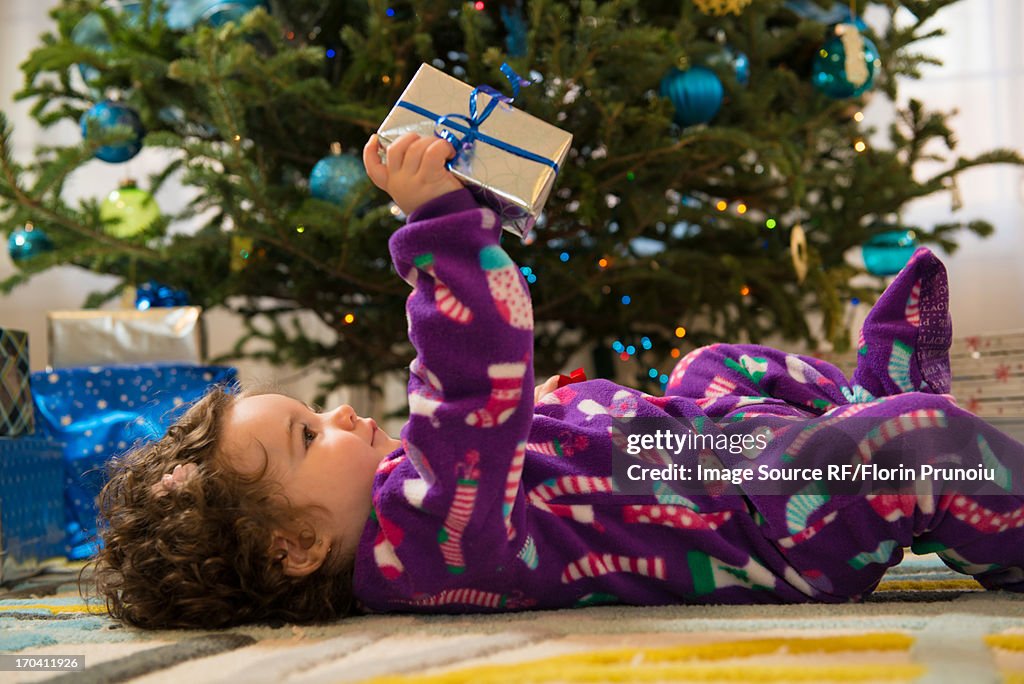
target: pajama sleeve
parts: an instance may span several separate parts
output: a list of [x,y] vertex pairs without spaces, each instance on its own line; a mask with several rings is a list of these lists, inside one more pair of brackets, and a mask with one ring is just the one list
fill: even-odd
[[392,236],[389,246],[397,273],[414,288],[407,301],[408,333],[417,354],[410,367],[408,391],[410,418],[401,435],[409,467],[379,492],[377,513],[392,517],[387,523],[404,539],[395,549],[399,562],[446,568],[447,576],[461,575],[463,580],[493,567],[473,568],[474,561],[489,559],[514,536],[514,509],[533,411],[533,314],[525,279],[499,244],[502,228],[495,212],[478,206],[468,191],[462,190],[438,198],[414,212],[406,225]]

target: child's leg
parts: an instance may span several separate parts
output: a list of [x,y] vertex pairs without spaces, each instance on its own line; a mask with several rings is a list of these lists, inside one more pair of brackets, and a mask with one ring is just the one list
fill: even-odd
[[948,302],[948,284],[944,266],[928,249],[920,248],[874,305],[863,325],[858,343],[858,365],[851,380],[862,397],[865,390],[874,398],[915,391],[943,394],[950,391],[949,351],[952,333]]
[[[1024,470],[1024,447],[941,396],[912,392],[867,405],[851,405],[847,410],[860,409],[855,417],[846,417],[841,431],[830,436],[827,429],[820,430],[818,440],[805,438],[799,450],[791,440],[787,462],[802,467],[827,469],[829,465],[858,464],[905,468],[918,474],[916,482],[902,473],[885,485],[861,483],[862,493],[837,494],[842,485],[857,485],[852,473],[804,486],[793,486],[794,495],[749,495],[759,513],[761,529],[792,567],[821,593],[822,600],[841,600],[859,597],[873,590],[887,568],[900,562],[905,546],[922,553],[936,551],[951,568],[975,576],[985,587],[1024,591],[1024,491],[1017,479]],[[921,481],[922,465],[958,466],[964,471],[982,468],[995,475],[995,482]],[[833,417],[811,420],[800,434],[804,434]],[[766,451],[764,457],[779,465],[787,459]]]
[[849,391],[846,378],[840,370],[827,362],[758,345],[715,344],[693,350],[677,363],[666,386],[666,395],[694,398],[711,417],[718,417],[732,409],[739,398],[770,398],[818,414],[835,406],[847,403],[843,390]]

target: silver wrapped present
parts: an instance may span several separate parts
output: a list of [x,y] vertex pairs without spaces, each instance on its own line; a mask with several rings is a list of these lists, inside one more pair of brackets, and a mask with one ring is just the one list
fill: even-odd
[[500,94],[489,88],[474,88],[424,63],[419,69],[377,132],[381,145],[385,148],[404,134],[414,132],[424,136],[443,135],[451,140],[459,153],[450,169],[477,197],[480,202],[493,208],[500,216],[505,229],[521,237],[525,235],[540,214],[570,147],[571,134],[512,107]]
[[155,307],[148,309],[55,311],[48,313],[49,365],[54,368],[63,368],[81,366],[171,362],[202,363],[201,308],[193,306],[178,307]]

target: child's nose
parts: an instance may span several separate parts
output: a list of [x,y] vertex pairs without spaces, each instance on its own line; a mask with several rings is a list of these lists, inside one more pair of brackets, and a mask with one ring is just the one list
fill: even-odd
[[347,404],[342,404],[332,411],[330,415],[330,422],[346,430],[350,430],[354,429],[357,423],[357,415],[353,408]]

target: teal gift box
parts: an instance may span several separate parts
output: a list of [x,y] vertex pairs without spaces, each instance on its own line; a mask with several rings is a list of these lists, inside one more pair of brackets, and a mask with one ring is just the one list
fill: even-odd
[[32,574],[48,559],[63,556],[65,552],[64,462],[62,445],[55,441],[34,437],[0,438],[0,547],[3,551],[0,566],[0,581],[7,581]]
[[18,331],[0,328],[0,436],[13,437],[34,432],[34,414],[30,383],[29,342],[27,333]]

